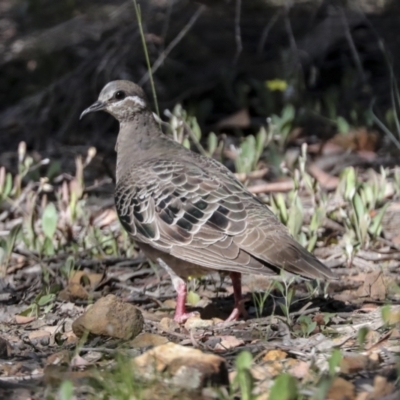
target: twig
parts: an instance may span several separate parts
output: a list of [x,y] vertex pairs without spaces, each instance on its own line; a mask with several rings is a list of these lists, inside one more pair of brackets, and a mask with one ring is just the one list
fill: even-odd
[[340,7],[340,13],[341,19],[344,29],[346,38],[349,44],[349,45],[353,59],[359,74],[360,74],[362,82],[365,82],[365,75],[363,67],[359,56],[353,39],[347,21],[344,11],[343,7]]
[[313,312],[318,312],[320,309],[320,307],[317,307],[313,308],[305,310],[302,309],[298,311],[291,313],[290,312],[290,317],[305,315],[315,313]]
[[261,36],[257,49],[258,54],[261,54],[265,45],[268,35],[272,28],[274,26],[278,19],[281,13],[282,12],[278,11],[274,15],[270,20],[267,25],[264,29]]
[[182,120],[183,123],[188,132],[189,135],[192,141],[201,155],[208,157],[209,156],[207,152],[200,143],[194,133],[190,128],[190,126],[185,122],[187,121]]
[[[197,10],[186,25],[174,39],[160,55],[154,63],[152,67],[149,66],[148,72],[145,74],[139,82],[139,85],[144,85],[149,79],[152,80],[152,77],[168,56],[169,54],[174,48],[183,38],[186,34],[189,31],[200,16],[202,14],[206,7],[202,5]],[[160,114],[157,112],[158,116]]]
[[293,181],[285,181],[281,182],[278,182],[261,184],[257,185],[251,186],[247,188],[251,193],[256,194],[266,193],[273,192],[286,192],[294,189],[294,185]]
[[157,115],[160,116],[159,108],[157,98],[154,81],[153,78],[153,71],[151,67],[149,56],[146,43],[144,34],[143,29],[140,6],[137,4],[136,0],[133,0],[139,28],[141,38],[147,66],[148,70],[147,74],[150,80],[156,111]]
[[[300,60],[297,46],[293,31],[291,22],[289,16],[290,5],[288,4],[288,0],[287,0],[285,6],[285,16],[284,21],[286,30],[289,37],[290,47],[293,53],[294,59],[297,65],[297,68],[302,72],[303,72]],[[303,75],[304,77],[304,72]]]
[[258,170],[257,170],[249,172],[250,173],[235,173],[235,176],[239,181],[244,182],[247,180],[252,179],[259,179],[261,178],[268,173],[269,169],[267,168],[263,168]]
[[236,51],[233,63],[236,64],[238,60],[243,48],[241,34],[240,22],[241,14],[241,0],[236,0],[235,15],[235,33]]

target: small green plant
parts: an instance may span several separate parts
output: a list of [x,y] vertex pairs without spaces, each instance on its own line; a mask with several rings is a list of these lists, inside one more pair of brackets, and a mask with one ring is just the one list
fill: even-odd
[[253,362],[253,358],[250,352],[244,351],[237,356],[235,364],[236,364],[237,373],[233,383],[233,390],[235,391],[240,390],[240,398],[243,400],[255,400],[255,396],[252,394],[254,387],[254,380],[251,374],[250,369]]
[[303,315],[299,317],[297,321],[300,325],[301,332],[303,337],[309,337],[311,333],[316,329],[317,323],[311,319],[312,318],[308,315]]
[[280,150],[283,150],[288,138],[289,134],[292,129],[295,116],[295,109],[293,105],[287,104],[283,109],[280,116],[276,115],[272,115],[270,119],[270,129],[273,135],[276,139]]
[[99,387],[99,391],[94,398],[99,399],[114,399],[119,400],[144,399],[143,392],[145,388],[145,383],[141,382],[138,378],[136,378],[134,369],[128,357],[119,353],[117,353],[115,365],[107,371],[98,374],[97,379]]
[[302,203],[297,190],[293,190],[288,194],[287,199],[288,203],[290,204],[290,208],[287,207],[286,202],[286,198],[282,193],[278,193],[271,197],[271,207],[274,212],[278,217],[283,224],[286,225],[291,235],[302,243],[303,241],[301,235],[301,229],[303,225],[303,210]]
[[353,167],[349,167],[343,171],[338,189],[338,191],[352,206],[349,214],[345,210],[341,210],[341,216],[343,219],[347,230],[348,238],[355,237],[356,242],[351,244],[356,247],[368,248],[370,241],[378,237],[382,231],[382,220],[387,207],[389,203],[384,204],[376,213],[376,209],[382,204],[385,194],[387,172],[382,168],[379,175],[372,171],[370,173],[370,179],[365,182],[360,182]]
[[264,290],[260,293],[256,292],[252,292],[253,301],[256,307],[256,314],[257,318],[261,318],[264,309],[265,303],[271,292],[275,287],[275,282],[274,282],[266,289]]
[[361,350],[365,349],[364,348],[367,336],[370,331],[368,327],[361,327],[358,332],[357,335],[357,342]]
[[299,395],[297,385],[297,381],[294,377],[290,375],[285,373],[280,375],[276,378],[269,394],[269,399],[280,400],[297,400]]
[[73,397],[74,388],[73,384],[70,380],[66,380],[62,382],[58,391],[58,398],[61,400],[71,400]]
[[[175,141],[190,149],[192,143],[197,151],[201,154],[208,157],[212,157],[216,151],[218,153],[218,139],[215,133],[210,132],[207,138],[207,149],[204,149],[201,144],[202,134],[201,129],[195,117],[190,115],[184,110],[180,104],[176,104],[172,112],[166,110],[165,113],[169,120],[168,127]],[[222,152],[222,147],[220,149]]]
[[331,386],[334,379],[340,371],[340,366],[343,357],[339,349],[334,349],[331,355],[328,360],[328,373],[321,376],[321,378],[317,385],[314,396],[315,400],[325,400],[328,392]]
[[234,160],[235,165],[235,169],[237,173],[249,173],[255,170],[266,145],[267,141],[267,131],[262,127],[256,136],[250,135],[247,136],[240,145]]
[[7,268],[11,258],[12,253],[21,230],[21,224],[19,224],[14,226],[11,230],[9,234],[6,238],[0,238],[0,278],[4,278],[7,273]]
[[290,313],[290,308],[293,303],[295,292],[295,288],[292,286],[296,278],[292,277],[288,278],[284,270],[282,270],[281,273],[282,280],[275,282],[276,287],[281,293],[285,303],[278,303],[286,319],[288,325],[292,324]]
[[[54,302],[56,298],[56,294],[51,291],[53,290],[49,289],[43,292],[39,293],[35,298],[33,302],[29,305],[27,309],[23,311],[20,315],[25,316],[33,316],[36,318],[38,318],[41,311],[46,314],[53,308]],[[57,289],[58,292],[58,288],[53,288]]]

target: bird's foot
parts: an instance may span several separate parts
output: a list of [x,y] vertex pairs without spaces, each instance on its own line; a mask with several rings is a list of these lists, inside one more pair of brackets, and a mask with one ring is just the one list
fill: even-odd
[[176,274],[162,259],[158,259],[157,261],[162,268],[167,271],[171,278],[174,288],[177,293],[175,314],[174,317],[174,321],[181,323],[185,322],[189,317],[196,315],[195,313],[190,313],[186,312],[186,307],[187,289],[185,281]]
[[229,322],[238,320],[239,317],[241,313],[238,307],[235,307],[232,311],[228,318],[223,322]]
[[176,312],[174,317],[174,321],[180,324],[185,322],[191,317],[193,317],[199,315],[195,312],[188,312],[180,313]]
[[235,302],[235,306],[233,310],[229,316],[225,321],[226,322],[236,321],[241,316],[247,317],[247,313],[244,306],[245,301],[242,297],[241,284],[241,274],[236,272],[231,272],[230,275],[232,282],[233,289]]

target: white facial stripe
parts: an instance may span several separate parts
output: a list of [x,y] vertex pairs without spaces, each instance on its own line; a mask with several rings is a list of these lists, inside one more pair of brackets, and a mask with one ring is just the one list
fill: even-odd
[[115,104],[122,104],[128,101],[129,101],[133,102],[136,105],[142,108],[146,105],[144,100],[137,96],[127,96],[122,100]]

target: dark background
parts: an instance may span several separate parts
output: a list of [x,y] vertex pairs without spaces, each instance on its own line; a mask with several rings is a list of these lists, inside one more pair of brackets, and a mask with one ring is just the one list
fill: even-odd
[[[241,135],[256,131],[272,113],[279,114],[286,103],[295,104],[297,124],[303,126],[307,135],[322,138],[330,137],[336,130],[332,114],[345,118],[351,125],[375,128],[369,114],[372,105],[378,118],[391,129],[395,129],[391,91],[395,81],[391,75],[398,76],[400,60],[400,9],[398,1],[369,1],[365,0],[341,1],[282,1],[278,0],[222,1],[149,0],[140,2],[144,32],[152,64],[166,56],[154,75],[161,111],[181,102],[188,113],[197,117],[204,133],[214,130],[220,133],[218,122],[244,108],[250,112],[250,123],[242,129],[227,132]],[[96,146],[101,153],[112,155],[117,131],[117,124],[108,115],[96,115],[79,122],[79,113],[96,99],[101,88],[110,80],[127,79],[141,83],[152,100],[145,60],[133,2],[118,0],[2,0],[0,7],[0,153],[15,151],[21,139],[26,142],[29,150],[50,151],[65,146]],[[265,82],[274,79],[286,81],[286,91],[271,91]],[[386,135],[381,131],[383,144]]]

